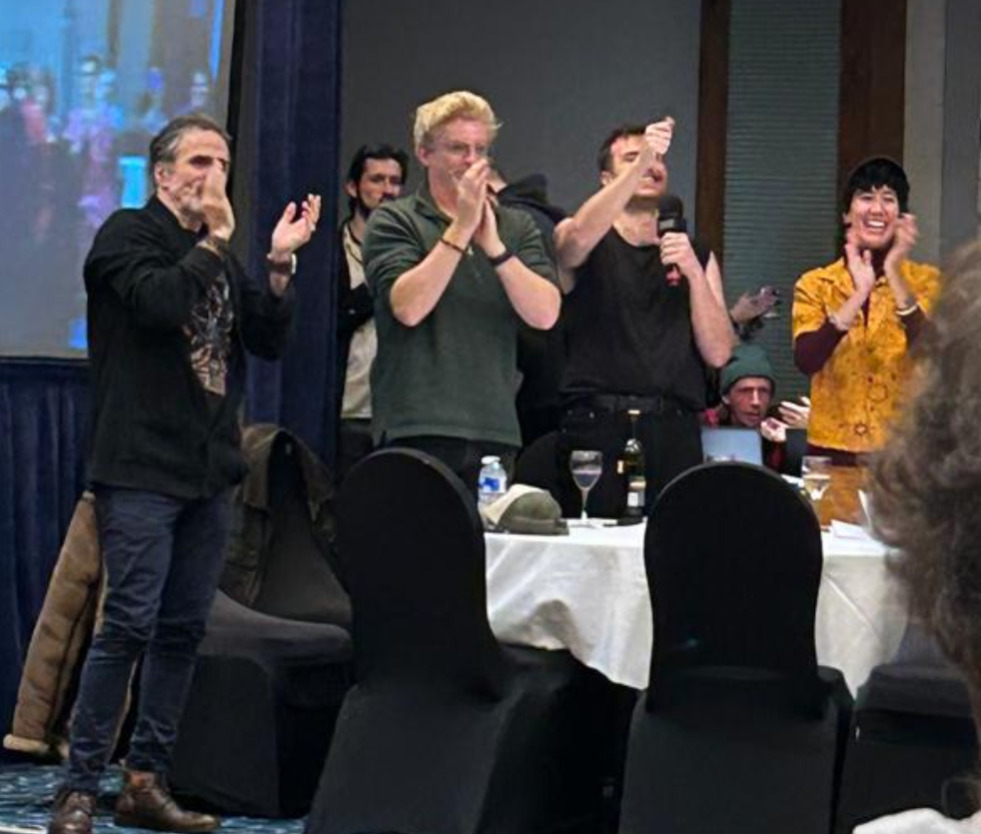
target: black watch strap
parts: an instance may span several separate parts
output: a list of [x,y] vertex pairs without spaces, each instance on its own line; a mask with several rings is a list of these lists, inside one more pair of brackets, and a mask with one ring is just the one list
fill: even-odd
[[495,269],[515,256],[513,252],[506,248],[501,254],[495,257],[488,256],[488,261]]

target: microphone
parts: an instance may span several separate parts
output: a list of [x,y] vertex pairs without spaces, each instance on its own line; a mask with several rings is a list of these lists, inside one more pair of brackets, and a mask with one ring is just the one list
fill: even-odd
[[[687,233],[687,226],[684,216],[684,209],[682,200],[675,195],[667,194],[658,201],[658,212],[657,229],[659,238],[669,232]],[[681,280],[681,272],[675,264],[665,264],[666,280],[669,286],[677,286]]]

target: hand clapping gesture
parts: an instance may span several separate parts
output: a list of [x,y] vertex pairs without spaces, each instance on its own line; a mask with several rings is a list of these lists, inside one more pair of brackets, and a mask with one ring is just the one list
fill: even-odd
[[918,238],[918,230],[915,216],[908,212],[899,216],[896,221],[894,239],[884,261],[884,270],[888,276],[890,272],[894,271],[898,274],[899,268],[903,261],[907,259]]
[[789,428],[807,428],[809,420],[811,405],[809,397],[801,396],[799,404],[788,400],[781,402],[778,407],[781,421]]
[[847,233],[845,248],[845,259],[847,269],[852,278],[856,294],[861,298],[862,302],[869,296],[874,286],[876,278],[875,272],[872,262],[872,254],[870,250],[859,251],[857,239],[857,232],[850,228]]
[[201,204],[201,211],[208,233],[228,242],[235,230],[235,218],[233,209],[227,195],[227,174],[218,166],[214,166],[208,171],[202,187]]
[[271,255],[274,259],[286,258],[308,242],[316,230],[321,208],[321,199],[319,195],[308,194],[300,206],[298,215],[296,203],[291,201],[285,208],[272,234]]
[[270,286],[275,295],[282,295],[289,283],[292,271],[291,262],[293,254],[311,239],[319,221],[321,208],[321,199],[319,195],[308,194],[299,207],[292,201],[287,205],[272,233],[271,250],[268,256],[270,267]]
[[897,217],[893,241],[884,261],[884,273],[896,300],[898,307],[905,308],[916,301],[915,297],[910,290],[902,275],[901,268],[902,264],[908,257],[918,238],[918,231],[915,216],[909,213],[905,213]]
[[473,237],[482,223],[488,196],[488,182],[490,170],[490,164],[488,159],[482,158],[473,163],[460,178],[457,184],[456,222],[469,240]]

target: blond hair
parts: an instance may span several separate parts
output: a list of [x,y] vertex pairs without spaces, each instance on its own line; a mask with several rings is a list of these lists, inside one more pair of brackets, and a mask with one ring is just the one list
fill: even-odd
[[489,128],[490,134],[489,138],[492,142],[500,126],[490,105],[484,98],[469,91],[455,91],[440,96],[433,100],[421,105],[416,109],[413,130],[414,145],[416,149],[431,143],[438,128],[454,119],[469,119],[482,122]]

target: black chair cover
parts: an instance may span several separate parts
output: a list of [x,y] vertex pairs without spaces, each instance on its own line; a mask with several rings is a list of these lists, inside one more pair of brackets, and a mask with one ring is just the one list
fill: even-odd
[[895,659],[874,668],[858,695],[847,746],[838,815],[838,831],[849,834],[855,826],[876,817],[913,807],[931,807],[949,814],[975,810],[955,807],[956,798],[949,783],[963,776],[974,776],[979,751],[967,688],[959,672],[950,664],[918,624],[910,622]]
[[827,834],[831,827],[839,739],[845,733],[849,701],[841,673],[817,668],[814,644],[814,620],[822,557],[819,523],[808,504],[779,477],[759,467],[738,463],[715,463],[696,467],[668,484],[652,511],[644,549],[655,622],[650,687],[635,709],[629,742],[620,831],[626,834],[801,833]]
[[483,534],[471,495],[443,464],[421,453],[394,449],[378,452],[358,464],[345,480],[338,503],[339,549],[353,602],[357,684],[346,697],[307,829],[310,834],[358,834],[381,831],[408,834],[472,834],[592,830],[575,826],[595,825],[601,797],[599,739],[607,717],[602,699],[613,689],[595,673],[580,666],[566,653],[500,648],[488,625]]
[[[560,505],[564,517],[570,518],[579,516],[582,506],[581,495],[573,482],[569,468],[569,451],[560,431],[553,431],[539,437],[520,452],[515,464],[513,483],[533,486],[548,491]],[[605,461],[605,466],[613,466],[615,462]]]
[[329,560],[334,555],[327,544],[317,539],[311,522],[301,466],[296,448],[298,441],[285,431],[279,431],[274,441],[268,467],[270,512],[273,530],[260,590],[252,607],[258,611],[289,619],[329,623],[349,628],[351,620],[350,600]]
[[268,817],[300,816],[309,810],[340,706],[350,684],[352,647],[348,632],[337,626],[276,618],[247,608],[219,591],[212,609],[181,726],[170,775],[174,789],[224,813]]

